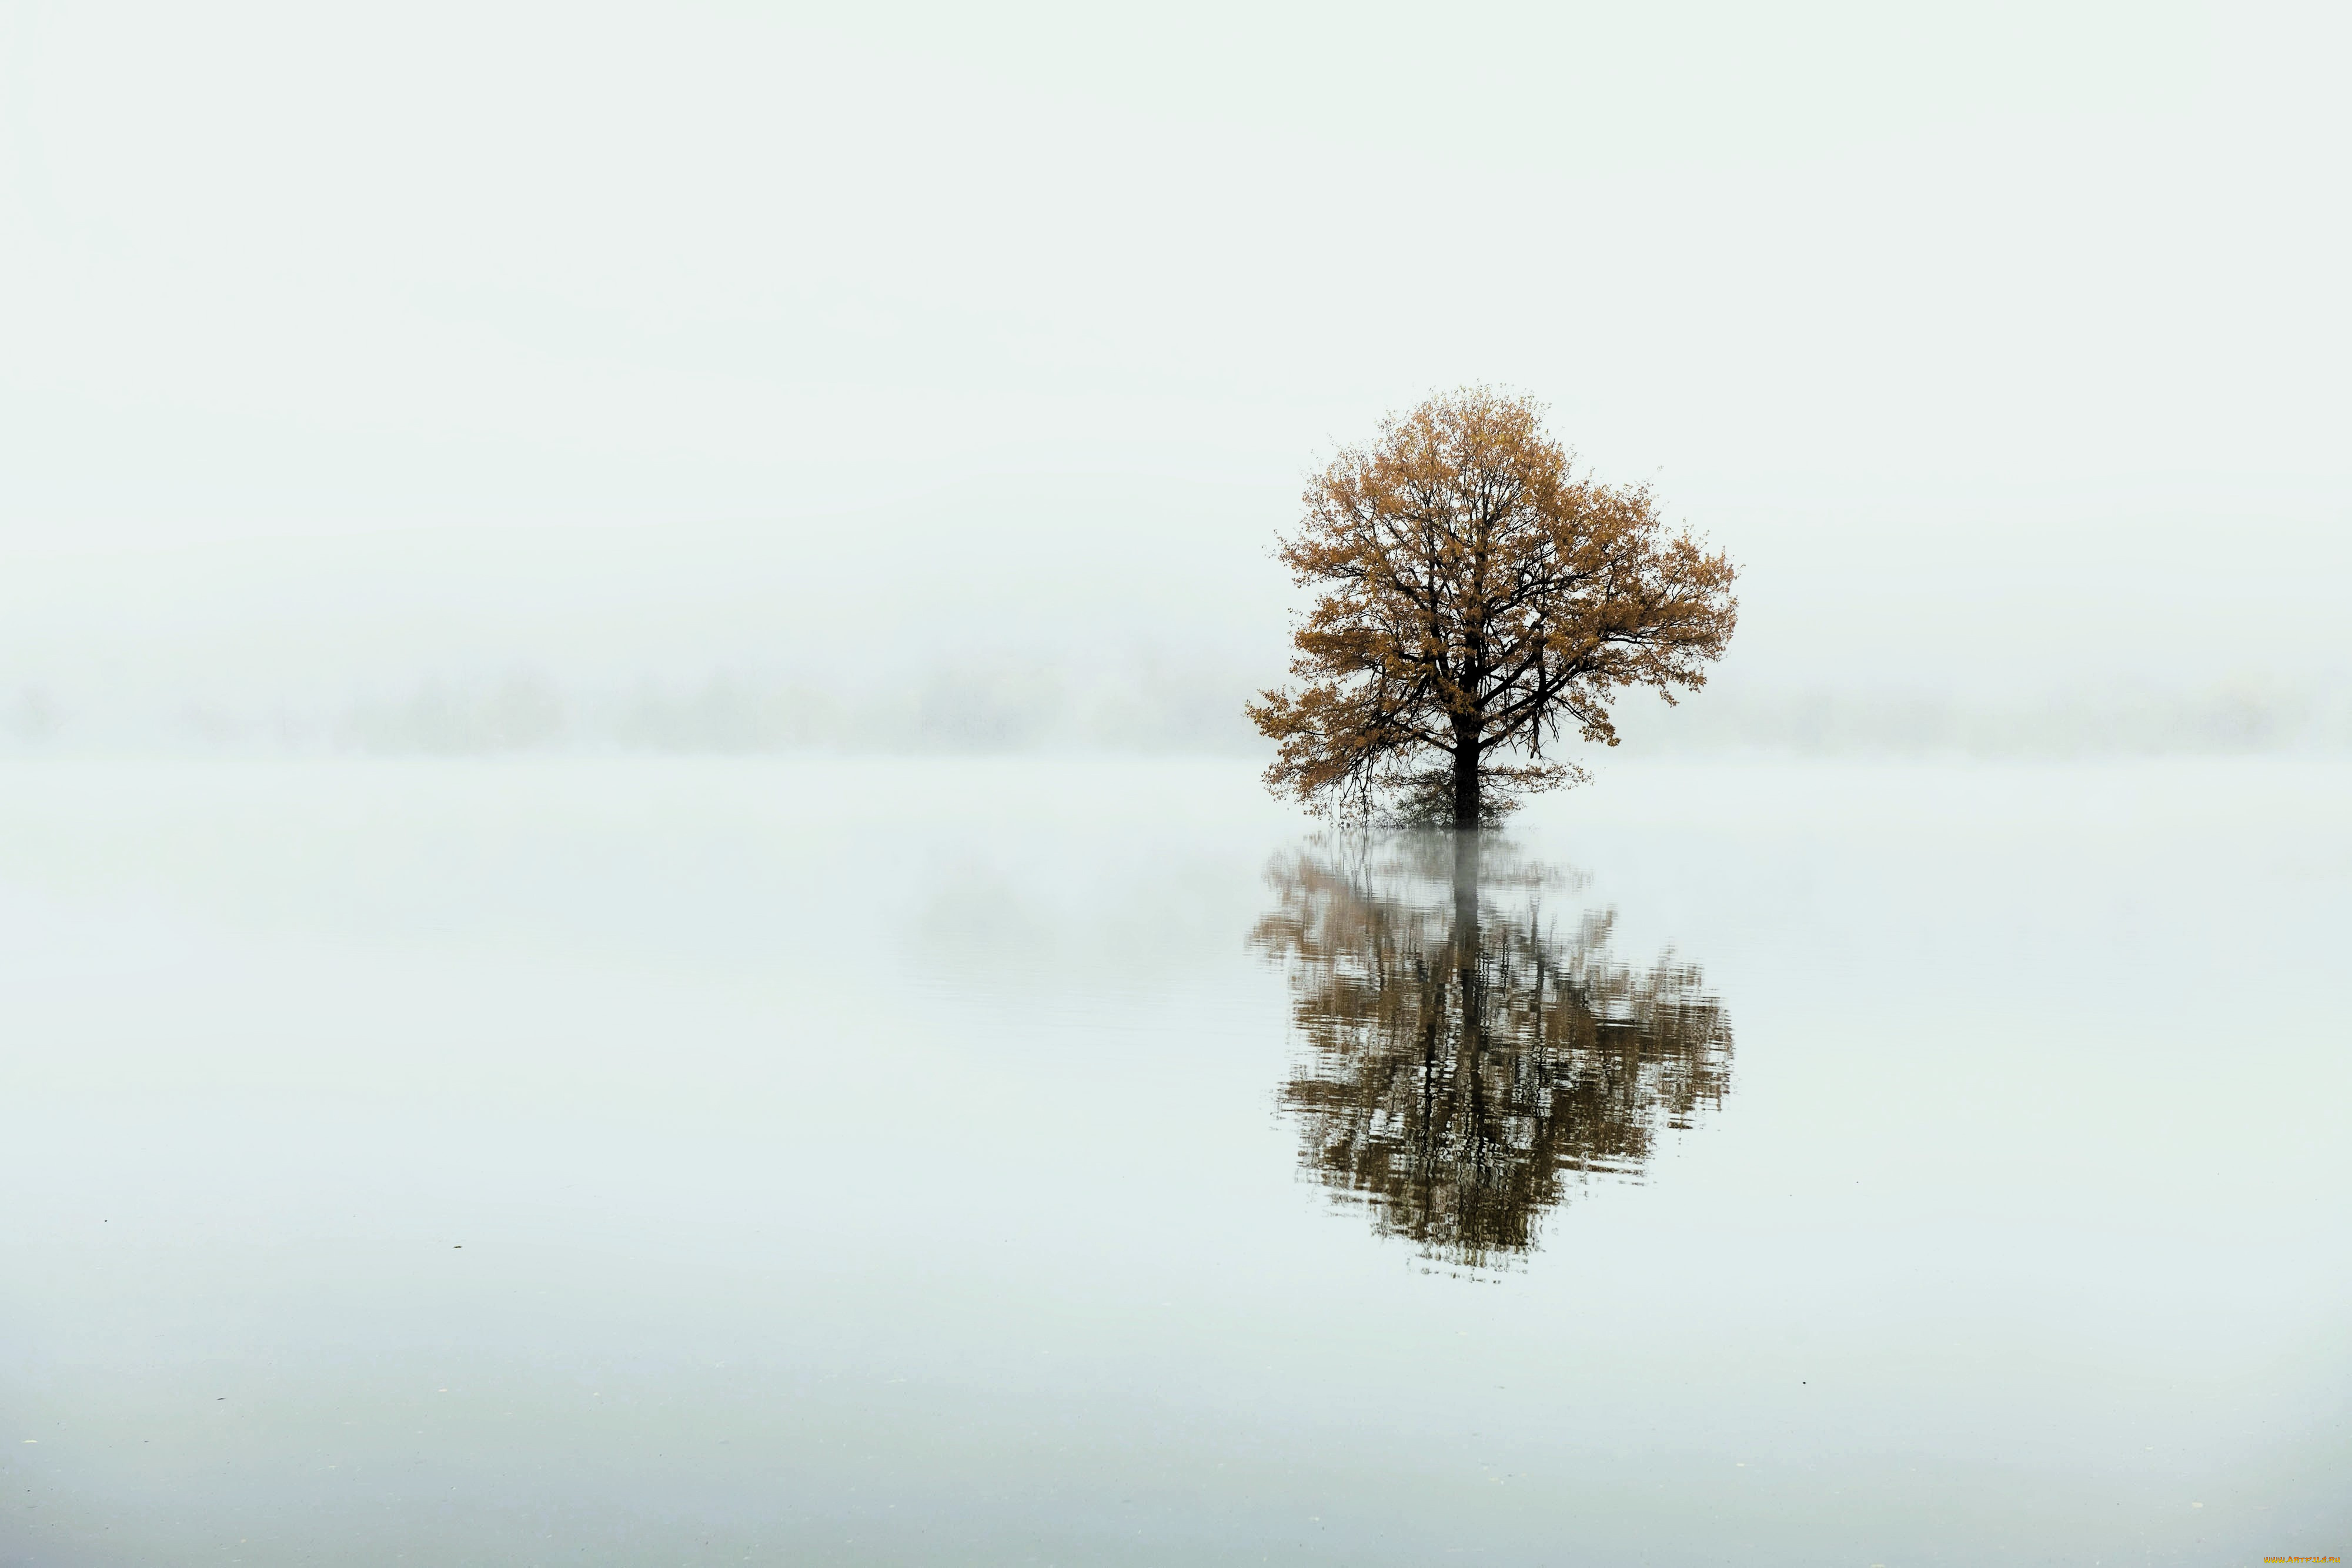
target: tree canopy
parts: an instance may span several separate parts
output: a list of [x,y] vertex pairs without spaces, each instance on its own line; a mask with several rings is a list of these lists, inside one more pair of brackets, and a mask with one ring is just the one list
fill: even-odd
[[1669,534],[1648,486],[1607,486],[1576,470],[1570,454],[1544,433],[1541,403],[1473,387],[1436,397],[1384,422],[1372,445],[1342,450],[1306,490],[1304,519],[1278,552],[1298,585],[1318,593],[1295,636],[1291,674],[1301,685],[1265,690],[1247,712],[1280,749],[1265,778],[1271,789],[1338,817],[1475,825],[1493,821],[1523,794],[1583,777],[1557,749],[1564,736],[1615,746],[1612,705],[1625,688],[1649,686],[1669,701],[1705,684],[1706,664],[1722,655],[1735,627],[1734,565],[1685,531]]

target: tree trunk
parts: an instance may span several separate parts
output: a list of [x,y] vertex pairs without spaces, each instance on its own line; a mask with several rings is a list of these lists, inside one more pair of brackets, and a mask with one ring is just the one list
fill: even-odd
[[1480,822],[1482,807],[1477,748],[1472,737],[1457,734],[1457,745],[1454,759],[1454,825],[1458,830],[1475,830]]

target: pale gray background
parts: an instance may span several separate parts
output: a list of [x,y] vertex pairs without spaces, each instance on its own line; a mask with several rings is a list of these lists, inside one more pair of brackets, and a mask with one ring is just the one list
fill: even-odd
[[1685,725],[1634,724],[1652,745],[2136,751],[2345,744],[2350,323],[2346,14],[2339,5],[1001,6],[12,5],[0,25],[0,744],[38,747],[613,748],[1247,747],[1237,693],[1278,673],[1285,584],[1264,553],[1313,461],[1434,387],[1491,379],[1550,399],[1558,431],[1610,478],[1655,477],[1668,506],[1748,563],[1746,620],[1719,687]]

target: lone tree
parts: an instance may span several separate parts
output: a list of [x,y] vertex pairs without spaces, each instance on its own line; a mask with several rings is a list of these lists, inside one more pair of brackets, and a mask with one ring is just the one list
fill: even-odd
[[1736,625],[1735,567],[1685,531],[1669,536],[1647,486],[1609,486],[1573,471],[1570,455],[1543,433],[1541,403],[1474,387],[1432,398],[1402,417],[1391,416],[1370,448],[1343,450],[1306,491],[1303,522],[1279,550],[1298,585],[1320,591],[1295,638],[1291,672],[1303,685],[1264,691],[1248,716],[1281,749],[1265,777],[1270,789],[1328,815],[1474,826],[1494,821],[1525,792],[1578,781],[1582,770],[1545,754],[1569,729],[1586,741],[1618,744],[1610,706],[1624,687],[1652,686],[1667,701],[1704,685],[1706,664],[1722,654]]

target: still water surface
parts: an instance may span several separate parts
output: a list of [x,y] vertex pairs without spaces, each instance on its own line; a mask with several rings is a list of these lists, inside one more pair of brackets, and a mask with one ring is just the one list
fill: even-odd
[[2341,1009],[2352,897],[2352,766],[2251,762],[2071,768],[1619,765],[1469,856],[1444,839],[1317,837],[1229,763],[567,761],[369,764],[41,762],[0,770],[0,1563],[2229,1563],[2352,1548],[2352,1035]]

